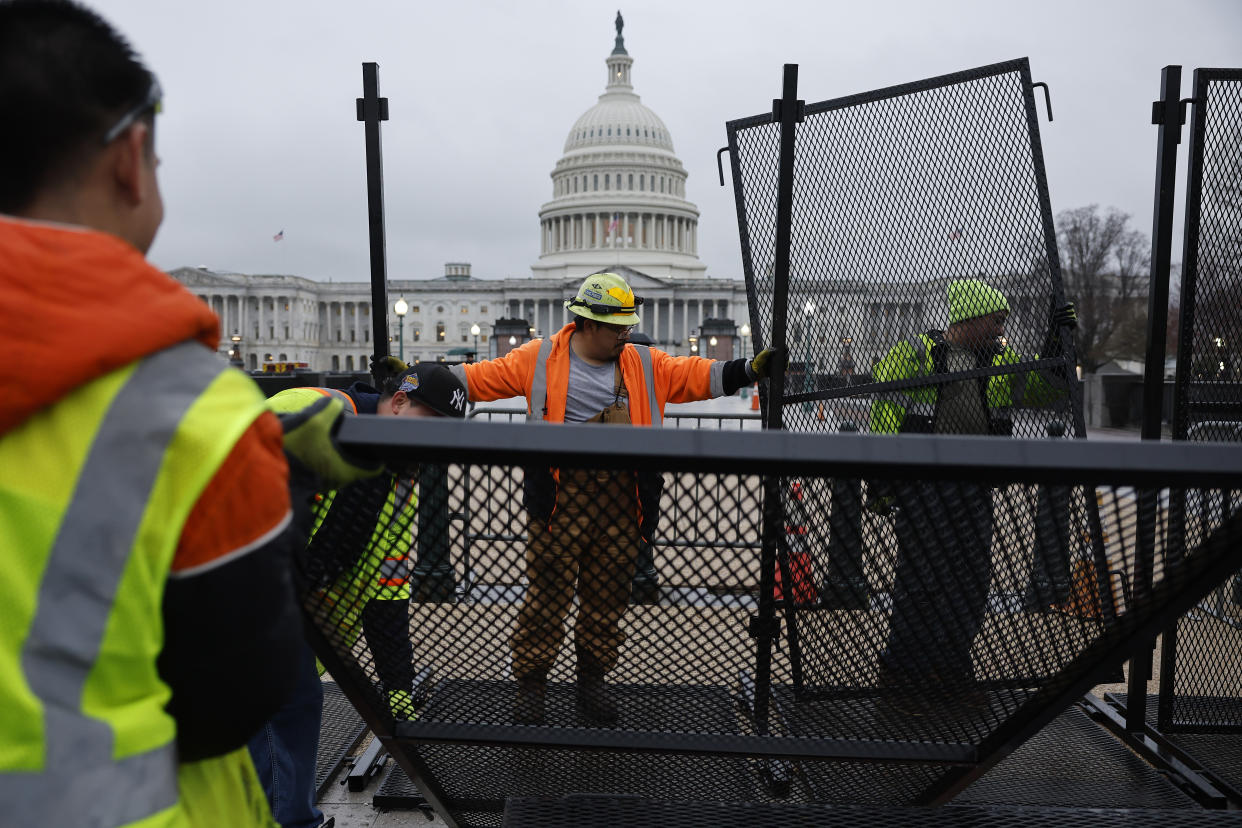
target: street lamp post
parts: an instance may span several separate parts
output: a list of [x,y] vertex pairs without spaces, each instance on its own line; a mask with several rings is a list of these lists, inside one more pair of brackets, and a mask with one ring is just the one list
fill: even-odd
[[689,345],[691,354],[698,354],[698,337],[692,334],[688,338]]
[[742,357],[746,356],[747,352],[747,346],[751,333],[751,329],[748,323],[744,322],[739,331],[741,338],[739,342],[739,356]]
[[229,337],[232,345],[230,352],[230,363],[239,367],[244,367],[244,362],[241,357],[240,346],[242,338],[239,334],[235,333]]
[[471,326],[470,331],[474,340],[474,351],[472,355],[471,362],[477,360],[477,355],[478,339],[480,332],[480,326],[476,323]]
[[403,333],[404,329],[403,319],[409,309],[408,304],[402,295],[394,304],[394,311],[398,319],[399,359],[404,363]]

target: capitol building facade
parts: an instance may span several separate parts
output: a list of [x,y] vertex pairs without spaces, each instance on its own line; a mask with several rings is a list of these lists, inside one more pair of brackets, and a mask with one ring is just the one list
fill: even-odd
[[[664,122],[641,102],[632,84],[633,59],[626,51],[618,15],[615,45],[605,61],[607,73],[604,93],[573,125],[552,173],[552,198],[538,209],[541,254],[528,277],[476,278],[469,263],[450,263],[434,278],[389,278],[389,302],[404,298],[409,310],[401,319],[388,309],[393,354],[402,346],[407,361],[496,357],[528,338],[552,334],[571,318],[562,303],[574,296],[584,276],[605,269],[622,274],[644,301],[638,330],[666,352],[728,358],[741,354],[748,315],[745,285],[740,279],[711,277],[697,254],[698,208],[686,198],[687,175]],[[291,275],[252,275],[183,266],[170,274],[206,302],[221,319],[221,351],[236,347],[246,368],[256,370],[268,362],[304,362],[318,371],[365,371],[372,353],[371,288],[367,280],[322,282]]]
[[[741,279],[712,277],[697,254],[698,208],[686,198],[686,173],[664,122],[641,102],[632,85],[633,58],[626,52],[618,14],[616,44],[606,59],[605,92],[572,126],[551,175],[552,198],[537,209],[541,252],[528,277],[477,278],[469,263],[451,262],[436,277],[389,279],[389,303],[403,299],[409,310],[400,317],[389,307],[390,353],[401,353],[407,361],[458,361],[498,357],[531,338],[552,335],[572,317],[564,307],[587,274],[607,269],[621,274],[644,301],[637,331],[666,352],[728,359],[750,352],[746,286]],[[316,371],[366,371],[375,349],[372,340],[371,286],[368,280],[322,282],[291,275],[250,275],[186,267],[170,274],[206,302],[221,319],[221,352],[236,348],[245,367],[256,371],[268,363],[303,362]],[[867,280],[831,280],[815,274],[790,274],[799,287],[799,306],[790,308],[788,320],[789,359],[817,372],[867,372],[895,341],[946,324],[945,288],[955,268],[944,267],[941,276],[895,286]],[[1028,273],[980,275],[1009,296],[1013,309],[1010,328],[1039,333],[1046,328],[1046,306],[1029,294],[1032,284]],[[1024,352],[1040,343],[1021,341],[1015,344]]]

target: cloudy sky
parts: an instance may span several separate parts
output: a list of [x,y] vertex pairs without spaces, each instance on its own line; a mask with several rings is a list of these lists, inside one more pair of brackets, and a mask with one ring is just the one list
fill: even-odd
[[[283,0],[97,0],[96,7],[130,38],[160,78],[166,94],[158,135],[167,218],[150,256],[162,268],[198,265],[247,273],[289,273],[322,280],[365,280],[369,274],[363,128],[354,118],[363,61],[376,61],[391,113],[383,133],[390,278],[430,278],[441,274],[444,261],[469,261],[481,277],[525,276],[538,256],[538,207],[551,197],[550,174],[575,118],[595,103],[605,81],[604,59],[613,47],[615,2],[527,0],[523,3]],[[800,97],[816,101],[1028,55],[1034,78],[1050,84],[1055,122],[1040,121],[1054,211],[1095,203],[1124,209],[1145,234],[1151,231],[1156,130],[1148,121],[1164,64],[1184,65],[1183,96],[1189,96],[1192,68],[1242,65],[1242,0],[1050,0],[1036,5],[997,0],[831,2],[630,0],[622,7],[636,93],[666,122],[689,176],[687,197],[701,208],[700,255],[714,276],[740,279],[741,267],[732,191],[717,185],[714,152],[725,143],[725,121],[762,112],[780,92],[782,63],[800,63]]]

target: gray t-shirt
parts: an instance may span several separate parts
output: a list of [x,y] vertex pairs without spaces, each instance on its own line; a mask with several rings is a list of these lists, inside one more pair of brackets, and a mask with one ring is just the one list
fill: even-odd
[[571,347],[570,352],[570,366],[565,415],[565,422],[572,423],[585,422],[613,404],[616,398],[615,371],[615,363],[609,362],[599,366],[592,366],[580,358]]
[[[977,378],[946,383],[940,390],[934,431],[938,433],[957,434],[989,434],[987,412]],[[974,352],[949,343],[946,355],[946,371],[951,372],[960,372],[974,369],[977,364]]]

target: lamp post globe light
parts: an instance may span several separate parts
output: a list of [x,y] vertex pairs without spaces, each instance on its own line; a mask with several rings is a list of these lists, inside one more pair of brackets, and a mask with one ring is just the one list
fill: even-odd
[[235,333],[230,336],[231,348],[229,354],[231,364],[240,367],[244,367],[244,362],[241,355],[240,349],[240,345],[242,338],[239,334]]
[[744,322],[739,330],[740,335],[738,356],[741,357],[747,355],[747,346],[751,333],[751,329],[748,323]]
[[474,351],[470,361],[472,362],[477,360],[477,352],[478,340],[480,332],[480,326],[476,323],[471,326],[470,331],[474,340]]
[[404,363],[403,332],[404,328],[403,319],[409,309],[408,304],[402,295],[394,304],[394,311],[398,319],[399,359]]

